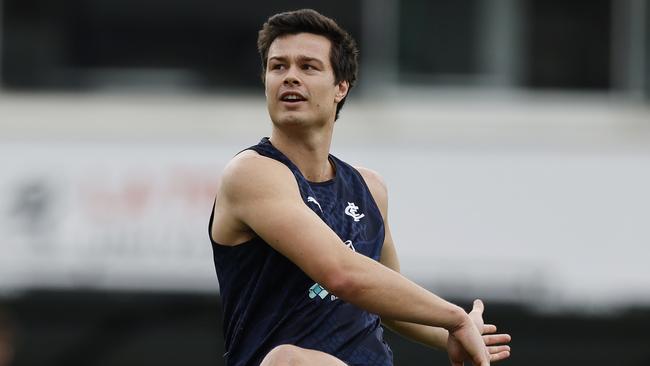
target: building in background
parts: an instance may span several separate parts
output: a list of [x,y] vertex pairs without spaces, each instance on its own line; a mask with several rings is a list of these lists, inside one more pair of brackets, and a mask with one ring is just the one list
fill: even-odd
[[[648,5],[646,0],[584,0],[561,3],[533,0],[400,1],[396,0],[363,1],[355,0],[342,5],[326,1],[313,1],[309,5],[331,15],[360,41],[364,66],[361,82],[366,92],[377,84],[385,88],[420,86],[437,88],[453,86],[484,88],[504,87],[517,89],[624,93],[633,96],[648,95],[649,53],[648,38]],[[270,13],[301,6],[293,2],[212,2],[200,0],[157,2],[150,0],[133,1],[71,0],[2,0],[2,81],[5,88],[11,90],[99,90],[110,88],[160,89],[167,88],[220,92],[233,89],[255,92],[259,85],[259,65],[255,44],[257,29]]]

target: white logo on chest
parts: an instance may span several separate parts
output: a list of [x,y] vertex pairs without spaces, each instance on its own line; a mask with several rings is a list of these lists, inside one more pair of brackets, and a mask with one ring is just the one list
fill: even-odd
[[322,213],[323,211],[320,204],[317,201],[314,197],[310,196],[307,197],[307,202],[312,202],[316,204],[319,208]]
[[357,222],[361,220],[360,219],[364,217],[366,215],[357,213],[359,207],[357,206],[353,203],[348,202],[348,205],[345,210],[345,214],[352,217],[356,223]]

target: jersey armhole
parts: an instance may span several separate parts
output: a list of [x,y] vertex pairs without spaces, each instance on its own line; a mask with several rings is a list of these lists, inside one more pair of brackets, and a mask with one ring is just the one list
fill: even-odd
[[381,219],[382,221],[383,236],[380,249],[383,249],[383,245],[386,239],[386,220],[383,216],[379,208],[375,198],[365,179],[359,170],[355,167],[350,165],[355,174],[359,177],[363,185],[368,192],[372,201],[372,205]]

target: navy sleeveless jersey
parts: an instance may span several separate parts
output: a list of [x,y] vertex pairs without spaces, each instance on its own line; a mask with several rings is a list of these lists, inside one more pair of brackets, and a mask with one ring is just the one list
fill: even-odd
[[[226,352],[224,356],[227,366],[258,365],[266,354],[277,345],[289,344],[325,352],[337,357],[350,365],[392,365],[392,351],[384,341],[380,318],[338,298],[310,278],[298,267],[260,238],[256,237],[247,242],[236,246],[224,246],[212,241],[215,264],[223,307],[223,322]],[[335,179],[317,183],[307,181],[295,165],[265,137],[260,143],[248,149],[285,164],[295,177],[303,200],[340,238],[343,246],[379,261],[384,238],[384,227],[381,214],[365,182],[357,170],[330,154],[330,160],[335,166]],[[214,220],[210,217],[210,229]]]

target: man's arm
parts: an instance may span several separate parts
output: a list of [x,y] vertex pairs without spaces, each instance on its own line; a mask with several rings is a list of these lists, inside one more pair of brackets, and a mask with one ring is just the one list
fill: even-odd
[[[369,188],[381,212],[384,222],[385,236],[380,259],[380,263],[400,273],[400,264],[388,222],[388,198],[386,185],[376,172],[362,167],[357,167]],[[443,328],[407,322],[382,317],[382,324],[397,333],[411,340],[433,348],[447,351],[447,346],[449,338],[449,332]],[[490,354],[490,362],[498,361],[509,357],[510,347],[502,344],[510,342],[510,336],[506,334],[491,334],[496,332],[496,326],[490,324],[484,325],[482,317],[483,305],[481,301],[475,301],[470,316],[481,333]]]
[[[397,272],[400,272],[400,266],[397,254],[388,222],[388,200],[387,189],[384,182],[378,174],[372,170],[360,167],[356,167],[362,176],[368,186],[375,201],[378,206],[384,221],[385,236],[380,259],[380,263]],[[446,350],[448,331],[443,328],[401,321],[388,318],[382,317],[382,324],[397,333],[409,339],[427,346],[443,350]]]
[[218,204],[236,220],[249,228],[299,267],[311,278],[342,299],[371,312],[387,318],[445,328],[456,337],[476,365],[487,365],[489,361],[483,341],[468,315],[461,308],[446,301],[410,281],[398,273],[367,257],[349,250],[340,239],[301,199],[297,184],[291,172],[282,164],[266,157],[249,154],[240,154],[225,168],[218,194],[219,200]]

